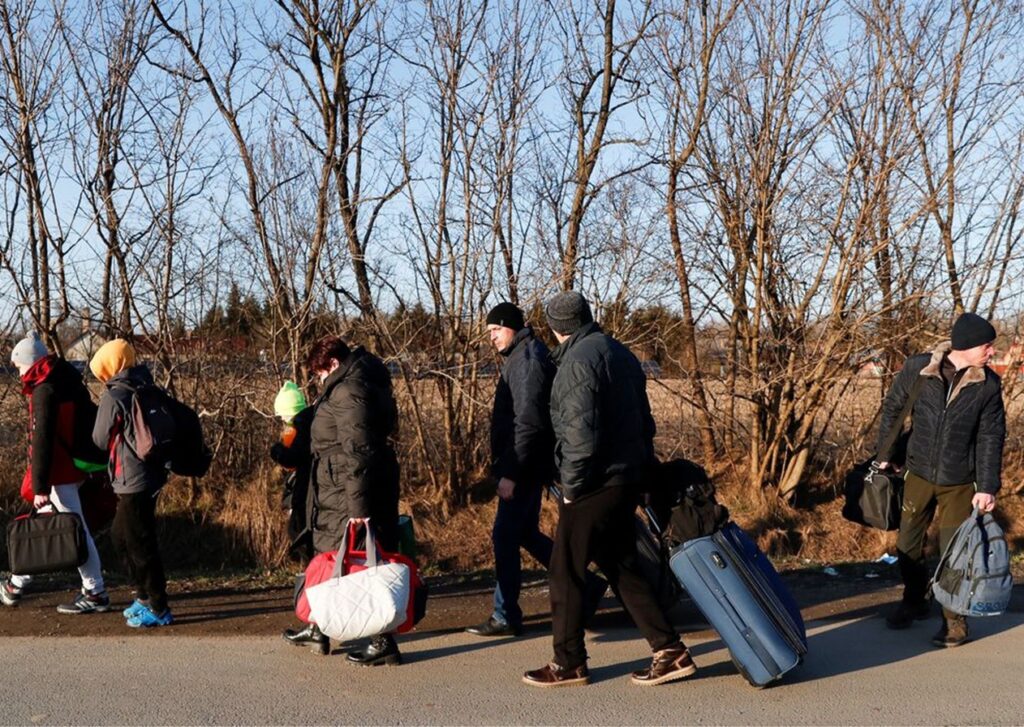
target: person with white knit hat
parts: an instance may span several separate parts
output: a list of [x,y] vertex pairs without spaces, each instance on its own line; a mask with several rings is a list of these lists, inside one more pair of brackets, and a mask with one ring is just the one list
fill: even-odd
[[[82,586],[80,595],[70,603],[58,606],[59,613],[80,614],[107,611],[111,604],[105,588],[100,558],[84,516],[78,490],[85,476],[78,466],[77,451],[72,451],[75,443],[90,437],[91,432],[76,432],[76,425],[81,419],[75,412],[92,405],[90,395],[77,369],[61,357],[51,353],[35,333],[31,333],[14,346],[10,359],[18,370],[28,403],[30,440],[28,453],[29,461],[22,482],[22,496],[37,509],[51,506],[59,512],[73,512],[82,517],[88,554],[88,558],[79,568]],[[7,606],[18,606],[24,590],[31,580],[30,576],[12,574],[0,584],[0,602]]]
[[48,355],[47,346],[41,341],[36,332],[31,332],[14,346],[11,355],[11,362],[18,370],[19,376],[23,376],[36,362]]

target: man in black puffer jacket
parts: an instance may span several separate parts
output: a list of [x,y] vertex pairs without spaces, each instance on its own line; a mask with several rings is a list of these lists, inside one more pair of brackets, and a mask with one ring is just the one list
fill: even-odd
[[[497,482],[498,506],[492,533],[496,579],[492,614],[486,622],[467,628],[468,633],[480,636],[507,636],[521,634],[523,615],[518,602],[521,585],[521,546],[547,569],[553,546],[551,539],[538,528],[543,489],[553,481],[553,460],[554,438],[550,423],[549,400],[555,369],[546,346],[525,323],[523,312],[512,303],[504,302],[494,307],[486,318],[489,337],[496,350],[506,359],[496,388],[491,421],[491,474]],[[591,613],[596,608],[607,585],[600,579],[590,575],[587,588]]]
[[[953,325],[951,340],[930,353],[910,357],[896,378],[883,404],[879,434],[879,448],[891,428],[902,425],[897,419],[915,384],[919,388],[911,413],[912,429],[907,447],[904,497],[897,545],[900,568],[905,587],[902,602],[886,619],[890,628],[901,629],[929,616],[930,610],[926,598],[929,576],[922,551],[928,527],[938,511],[940,551],[944,551],[954,532],[976,507],[983,512],[992,511],[1000,484],[1003,446],[1006,432],[1000,377],[986,366],[995,351],[996,331],[988,321],[974,313],[963,313]],[[966,618],[946,611],[942,625],[932,642],[941,647],[958,646],[967,640]],[[885,468],[894,453],[878,451],[879,465]]]
[[596,561],[655,653],[650,667],[633,673],[634,684],[653,685],[684,678],[696,672],[689,653],[659,607],[650,586],[638,569],[634,525],[639,486],[654,458],[653,443],[655,427],[646,393],[646,379],[635,355],[595,324],[587,301],[578,293],[571,291],[560,293],[547,303],[546,316],[560,344],[551,354],[558,368],[552,387],[551,414],[556,440],[555,454],[563,495],[550,570],[554,657],[548,665],[524,674],[526,684],[545,687],[589,684],[583,622],[584,585],[588,563]]
[[490,429],[491,474],[497,482],[498,506],[492,532],[496,581],[492,614],[486,622],[467,628],[467,632],[480,636],[501,636],[520,635],[522,627],[522,613],[518,602],[521,585],[521,546],[546,568],[550,560],[552,542],[538,527],[543,488],[551,483],[553,442],[548,405],[554,370],[547,347],[525,323],[522,311],[511,302],[502,302],[493,308],[486,317],[489,338],[498,353],[506,359],[496,386]]

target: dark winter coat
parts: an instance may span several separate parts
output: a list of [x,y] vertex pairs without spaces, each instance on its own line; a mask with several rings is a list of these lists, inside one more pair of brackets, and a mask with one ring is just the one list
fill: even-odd
[[496,389],[492,414],[490,438],[492,458],[491,472],[495,478],[507,478],[519,484],[540,485],[550,483],[553,473],[554,436],[551,426],[549,406],[551,387],[555,372],[548,349],[542,341],[536,338],[530,326],[518,331],[509,348],[499,353],[506,357]]
[[28,399],[29,411],[29,465],[23,480],[31,482],[31,490],[34,495],[49,495],[52,486],[79,482],[84,479],[83,473],[74,465],[73,450],[76,407],[83,397],[89,396],[79,372],[67,361],[55,355],[49,355],[35,363],[22,378],[23,391]]
[[295,430],[295,436],[289,447],[278,441],[270,449],[271,458],[280,465],[291,470],[287,475],[282,503],[283,508],[290,510],[288,533],[290,541],[290,554],[297,560],[308,560],[311,555],[312,519],[314,499],[310,493],[312,463],[311,438],[311,426],[315,411],[315,407],[307,407],[294,416],[291,423]]
[[317,553],[337,549],[344,534],[343,530],[350,517],[371,517],[380,546],[389,551],[396,547],[399,488],[399,467],[390,439],[396,425],[397,411],[388,370],[379,359],[361,348],[355,348],[325,380],[323,392],[316,402],[311,429],[315,505],[313,541]]
[[114,491],[118,494],[128,494],[158,491],[167,481],[168,469],[165,463],[146,463],[139,459],[128,444],[124,435],[125,423],[131,420],[132,397],[135,389],[154,383],[150,371],[143,363],[116,374],[106,382],[106,389],[100,400],[95,424],[93,430],[93,441],[95,445],[109,452],[108,470]]
[[655,426],[646,392],[646,380],[639,361],[625,346],[603,332],[597,323],[589,323],[579,329],[551,353],[558,368],[552,385],[551,415],[556,441],[555,455],[563,494],[570,501],[604,486],[639,484],[654,459],[653,441]]
[[[895,380],[883,403],[878,442],[880,448],[889,429],[894,425],[917,377],[921,377],[920,389],[911,414],[912,429],[907,447],[906,468],[935,485],[955,485],[976,482],[978,492],[994,494],[1000,489],[1003,445],[1005,438],[1005,416],[999,376],[986,367],[968,367],[948,390],[941,373],[942,361],[951,349],[947,342],[931,354],[921,354],[909,358]],[[878,461],[889,461],[892,452],[878,452]]]

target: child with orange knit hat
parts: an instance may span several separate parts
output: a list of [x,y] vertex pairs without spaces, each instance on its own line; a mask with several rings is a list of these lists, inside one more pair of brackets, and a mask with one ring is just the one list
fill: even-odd
[[167,479],[168,463],[144,461],[137,456],[130,443],[134,394],[139,388],[155,386],[149,367],[137,362],[136,352],[130,343],[122,339],[114,339],[101,346],[89,363],[90,370],[106,387],[100,401],[93,433],[94,444],[109,452],[109,468],[112,486],[119,499],[112,527],[112,537],[125,562],[135,593],[135,601],[123,612],[127,626],[134,628],[150,628],[170,625],[174,621],[167,600],[165,573],[158,543],[155,516],[158,496]]

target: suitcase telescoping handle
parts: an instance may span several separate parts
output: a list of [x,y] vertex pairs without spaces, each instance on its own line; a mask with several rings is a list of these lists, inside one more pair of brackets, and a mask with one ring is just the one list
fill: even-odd
[[645,514],[650,528],[655,535],[660,538],[662,534],[662,528],[652,507],[645,505],[643,509]]

